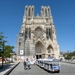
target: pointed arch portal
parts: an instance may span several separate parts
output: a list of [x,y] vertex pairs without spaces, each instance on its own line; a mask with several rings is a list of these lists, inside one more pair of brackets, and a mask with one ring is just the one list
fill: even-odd
[[42,43],[39,41],[35,44],[35,49],[36,59],[43,58],[45,53],[44,47]]
[[47,53],[51,53],[47,56],[54,56],[54,51],[52,46],[50,44],[47,49],[48,50]]

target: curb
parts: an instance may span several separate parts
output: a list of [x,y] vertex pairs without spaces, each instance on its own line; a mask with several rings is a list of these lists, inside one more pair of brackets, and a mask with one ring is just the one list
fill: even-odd
[[4,74],[5,75],[9,75],[10,73],[20,62],[19,62],[15,65]]
[[60,62],[66,63],[75,64],[75,62],[66,62],[68,61],[64,62],[66,61],[62,61]]

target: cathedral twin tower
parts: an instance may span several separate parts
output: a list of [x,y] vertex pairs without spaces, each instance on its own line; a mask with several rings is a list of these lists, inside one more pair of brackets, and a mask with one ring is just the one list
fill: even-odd
[[40,16],[38,13],[35,17],[34,14],[34,6],[26,6],[25,8],[24,17],[23,15],[23,20],[20,32],[17,39],[17,55],[19,58],[28,57],[35,57],[36,59],[43,58],[48,58],[48,56],[52,56],[56,59],[59,59],[60,52],[59,50],[59,46],[57,42],[56,36],[56,32],[52,17],[50,7],[48,6],[42,6],[41,9]]
[[[49,7],[43,6],[41,8],[41,16],[44,17],[49,17],[50,15],[50,7],[48,6]],[[34,6],[26,6],[25,10],[25,14],[26,16],[30,16],[30,17],[34,16]]]

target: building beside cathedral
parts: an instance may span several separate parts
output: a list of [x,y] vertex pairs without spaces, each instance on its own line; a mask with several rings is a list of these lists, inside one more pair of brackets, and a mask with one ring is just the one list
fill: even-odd
[[51,13],[51,10],[49,6],[42,6],[40,12],[40,16],[38,13],[35,17],[34,14],[34,6],[27,6],[25,7],[25,11],[24,13],[22,25],[19,33],[17,39],[17,51],[16,49],[17,53],[17,57],[19,58],[23,58],[23,59],[27,57],[31,57],[30,56],[34,58],[35,57],[36,59],[43,58],[48,58],[48,56],[52,56],[56,59],[59,59],[60,53],[59,47],[56,36],[56,30],[54,25],[53,20]]

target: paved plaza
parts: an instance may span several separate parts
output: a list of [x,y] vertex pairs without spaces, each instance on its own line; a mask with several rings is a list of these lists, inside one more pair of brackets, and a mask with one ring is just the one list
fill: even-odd
[[8,71],[14,66],[15,66],[16,63],[12,63],[10,64],[2,64],[4,65],[2,69],[0,69],[0,75],[3,75]]
[[[24,70],[24,68],[23,63],[21,63],[8,75],[52,75],[52,74],[44,70],[37,66],[31,65],[31,69],[29,70]],[[75,75],[75,64],[65,63],[60,63],[61,67],[61,69],[60,73],[53,73],[53,75]]]

